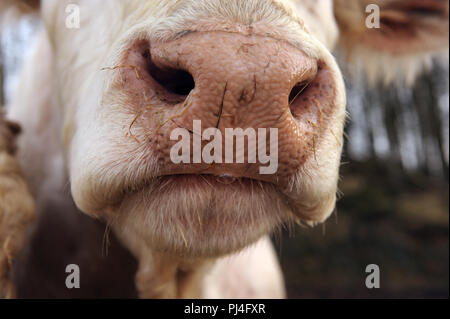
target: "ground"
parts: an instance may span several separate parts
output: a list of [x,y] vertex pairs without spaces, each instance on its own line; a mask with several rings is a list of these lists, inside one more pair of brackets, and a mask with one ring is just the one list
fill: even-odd
[[[289,298],[319,297],[326,298],[352,298],[356,297],[371,298],[428,298],[432,297],[448,298],[449,278],[449,195],[448,181],[416,176],[408,178],[394,178],[380,165],[352,163],[344,166],[341,188],[344,195],[338,204],[338,215],[330,218],[324,228],[320,226],[313,229],[296,228],[291,232],[285,231],[275,240],[286,279]],[[368,264],[378,264],[381,272],[381,289],[370,290],[365,287],[365,269]]]

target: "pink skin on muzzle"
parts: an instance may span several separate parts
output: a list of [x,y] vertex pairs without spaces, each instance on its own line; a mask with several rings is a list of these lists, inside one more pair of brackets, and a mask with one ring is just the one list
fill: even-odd
[[[178,39],[165,43],[151,43],[145,40],[135,42],[124,55],[121,65],[125,67],[118,74],[117,89],[125,92],[130,112],[137,115],[129,130],[136,143],[147,143],[157,158],[161,175],[224,175],[263,181],[275,184],[282,188],[287,186],[289,179],[313,153],[322,133],[328,126],[328,120],[334,111],[336,92],[332,73],[324,62],[310,58],[297,48],[284,41],[267,36],[249,35],[219,31],[189,33]],[[253,128],[257,133],[259,128],[278,129],[278,170],[273,174],[260,174],[261,163],[248,163],[248,155],[246,151],[244,163],[202,163],[174,164],[170,157],[170,151],[176,142],[170,139],[171,132],[179,127],[190,131],[192,140],[194,133],[193,120],[201,120],[202,129],[218,128],[225,137],[225,128]],[[267,141],[267,155],[271,152]]]

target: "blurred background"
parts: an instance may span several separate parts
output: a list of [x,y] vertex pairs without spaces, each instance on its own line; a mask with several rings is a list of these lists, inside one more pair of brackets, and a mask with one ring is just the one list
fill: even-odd
[[[349,122],[346,129],[347,134],[340,187],[342,194],[335,213],[324,225],[313,229],[294,226],[276,235],[274,239],[285,275],[289,298],[351,298],[355,297],[394,298],[416,298],[429,297],[448,298],[449,278],[449,69],[448,62],[437,62],[432,71],[420,77],[412,88],[383,87],[367,88],[364,77],[347,79]],[[19,68],[28,47],[25,43],[31,41],[37,21],[25,19],[4,30],[0,37],[0,106],[9,100]],[[368,290],[365,285],[366,267],[370,264],[378,264],[381,272],[381,289]]]

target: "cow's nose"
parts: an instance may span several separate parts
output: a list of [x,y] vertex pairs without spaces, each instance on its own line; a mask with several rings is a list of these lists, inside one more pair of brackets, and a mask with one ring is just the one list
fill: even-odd
[[[314,151],[315,145],[319,143],[321,132],[326,128],[327,117],[332,110],[335,97],[334,75],[323,61],[310,57],[290,43],[267,36],[251,35],[223,32],[200,32],[187,34],[173,41],[161,43],[140,43],[128,57],[126,64],[137,66],[134,87],[143,91],[158,111],[147,118],[149,130],[158,134],[149,139],[155,143],[162,174],[213,174],[255,178],[277,183],[285,182]],[[250,163],[251,154],[246,149],[244,163],[239,162],[233,153],[234,163],[226,163],[225,144],[223,148],[223,161],[212,165],[204,163],[174,163],[170,159],[170,149],[176,142],[170,140],[171,132],[177,128],[185,128],[195,138],[194,121],[201,121],[202,131],[212,127],[223,133],[222,144],[227,140],[227,129],[253,130],[258,135],[259,129],[266,129],[267,136],[272,129],[277,131],[278,168],[275,173],[261,176],[260,163]],[[133,80],[134,74],[130,74],[129,81]],[[203,139],[202,145],[209,143]],[[267,155],[270,147],[267,142]],[[194,161],[195,153],[190,157]],[[159,124],[154,124],[157,117]],[[246,146],[252,144],[247,141]]]
[[314,80],[318,65],[316,60],[308,57],[295,47],[269,37],[251,36],[221,32],[193,34],[167,44],[152,46],[147,69],[150,75],[164,90],[167,95],[176,96],[181,100],[191,94],[192,112],[210,125],[217,121],[219,114],[218,109],[222,109],[219,127],[269,127],[273,118],[278,118],[283,111],[287,111],[292,103],[306,86]]

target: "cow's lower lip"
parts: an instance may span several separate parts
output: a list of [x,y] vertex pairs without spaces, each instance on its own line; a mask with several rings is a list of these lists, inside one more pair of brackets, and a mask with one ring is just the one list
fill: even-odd
[[244,177],[235,177],[227,174],[217,175],[188,174],[184,175],[167,175],[159,177],[126,194],[118,205],[109,209],[108,213],[113,214],[115,219],[115,224],[122,229],[130,229],[140,236],[156,250],[174,253],[178,255],[183,254],[195,257],[218,257],[238,250],[257,240],[263,235],[271,232],[276,227],[289,218],[288,208],[281,195],[273,184]]

